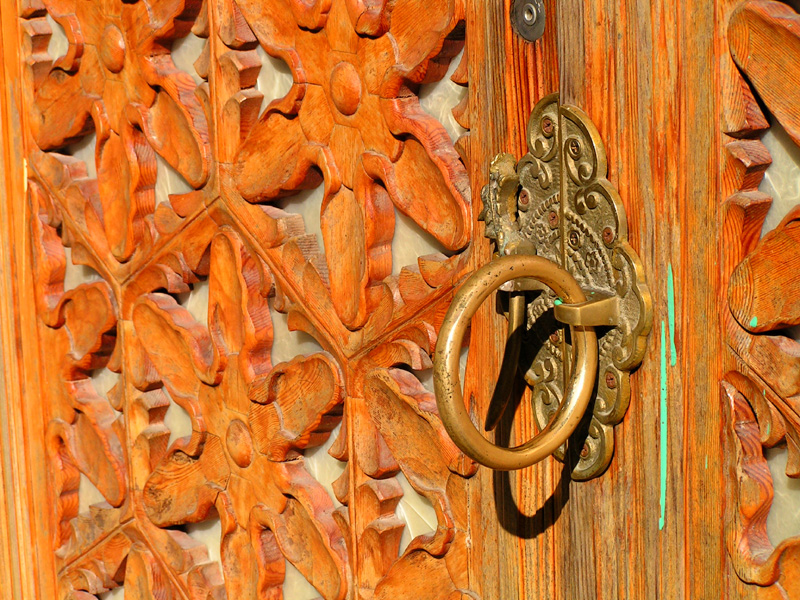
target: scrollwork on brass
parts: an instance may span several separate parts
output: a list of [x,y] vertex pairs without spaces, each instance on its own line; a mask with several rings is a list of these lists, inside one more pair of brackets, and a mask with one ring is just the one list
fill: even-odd
[[[617,190],[608,181],[605,149],[597,130],[585,113],[574,107],[560,104],[557,93],[540,100],[531,114],[527,128],[528,153],[518,161],[511,154],[499,154],[491,164],[490,181],[483,189],[485,235],[495,242],[498,254],[530,253],[552,260],[573,274],[590,300],[604,300],[613,324],[597,328],[599,348],[598,381],[585,443],[572,474],[573,479],[584,480],[599,476],[611,462],[614,445],[613,427],[622,420],[630,401],[630,373],[641,361],[652,320],[652,303],[639,258],[627,241],[627,218]],[[517,279],[502,289],[529,294],[527,306],[527,328],[521,363],[526,381],[533,390],[534,413],[540,429],[546,426],[560,404],[568,377],[571,349],[565,326],[555,320],[553,308],[560,301],[552,292],[531,280]],[[556,456],[563,461],[566,452],[563,446]]]

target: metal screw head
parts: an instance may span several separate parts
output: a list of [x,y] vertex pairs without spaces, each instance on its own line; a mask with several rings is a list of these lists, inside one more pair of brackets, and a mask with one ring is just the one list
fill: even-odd
[[518,201],[519,205],[527,206],[529,203],[530,199],[528,190],[524,189],[522,189],[519,194]]
[[548,215],[548,222],[551,228],[556,228],[558,225],[559,220],[559,216],[557,212],[555,211],[550,211]]
[[615,239],[615,235],[613,230],[609,227],[604,227],[602,234],[603,240],[607,245],[611,245]]
[[575,159],[579,157],[581,153],[581,145],[579,139],[571,138],[568,143],[568,150],[571,156]]
[[560,339],[560,337],[559,332],[553,332],[549,337],[550,343],[551,341],[554,345],[555,344],[559,343]]
[[554,130],[554,125],[553,120],[549,117],[544,117],[541,125],[543,133],[548,136],[552,134]]
[[523,10],[523,19],[527,25],[534,25],[538,17],[538,12],[536,8],[533,4],[529,2],[524,5]]
[[584,458],[588,457],[590,451],[588,445],[589,444],[584,444],[583,448],[581,450],[580,454],[581,458]]
[[617,385],[617,381],[616,377],[614,373],[608,370],[605,375],[605,384],[608,389],[615,389]]
[[569,244],[574,248],[579,247],[581,242],[579,233],[575,230],[571,230],[568,236]]

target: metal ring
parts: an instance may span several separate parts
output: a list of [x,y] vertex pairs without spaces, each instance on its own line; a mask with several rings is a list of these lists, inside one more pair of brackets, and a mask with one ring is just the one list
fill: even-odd
[[531,440],[517,447],[507,448],[497,446],[485,439],[472,423],[464,403],[459,374],[459,355],[465,333],[471,318],[488,296],[505,282],[522,277],[533,277],[549,287],[566,303],[584,302],[586,298],[577,281],[557,264],[541,257],[526,255],[512,255],[498,258],[476,271],[457,292],[441,327],[434,357],[434,384],[438,410],[445,428],[454,442],[465,454],[481,464],[497,470],[514,470],[535,464],[553,453],[568,439],[578,426],[590,401],[596,378],[598,361],[597,339],[593,327],[570,325],[574,355],[572,375],[566,387],[563,401],[549,424]]

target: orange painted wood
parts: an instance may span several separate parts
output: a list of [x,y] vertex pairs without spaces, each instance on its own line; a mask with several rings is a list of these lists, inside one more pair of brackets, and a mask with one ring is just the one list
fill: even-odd
[[[787,443],[790,475],[800,474],[797,345],[773,330],[798,320],[793,303],[776,312],[774,298],[790,288],[773,273],[788,265],[786,227],[757,242],[770,199],[756,190],[771,159],[758,137],[768,124],[758,97],[790,131],[794,125],[792,78],[797,17],[780,2],[692,1],[682,7],[640,0],[546,1],[546,35],[532,45],[513,33],[510,0],[340,0],[98,1],[27,0],[0,5],[2,184],[0,211],[0,306],[5,398],[0,413],[0,573],[15,598],[91,598],[122,585],[128,598],[281,598],[287,560],[326,598],[472,598],[769,598],[797,594],[795,542],[773,549],[764,541],[763,519],[772,490],[761,447]],[[498,152],[524,153],[527,117],[536,100],[554,91],[589,114],[606,142],[610,173],[627,209],[631,242],[642,257],[656,303],[655,326],[642,367],[634,376],[631,409],[615,433],[617,452],[607,473],[593,482],[571,483],[568,468],[552,459],[517,473],[494,473],[469,461],[448,439],[425,381],[438,331],[454,291],[467,273],[492,259],[477,211],[490,160]],[[489,301],[472,321],[464,394],[478,422],[483,419],[500,365],[506,320]],[[440,79],[461,49],[465,50],[452,80],[469,90],[453,115],[468,132],[455,142],[419,104],[420,86]],[[391,264],[397,210],[447,249],[406,266]],[[436,512],[435,530],[415,538],[401,554],[400,475]],[[259,48],[287,63],[294,83],[287,95],[261,108]],[[518,412],[500,422],[495,440],[517,444],[536,433],[527,390],[520,387]],[[344,466],[330,496],[307,468],[306,454],[334,436],[329,454]],[[279,362],[274,355],[277,318],[316,342],[320,350]],[[320,240],[300,216],[283,209],[286,199],[321,185]],[[172,62],[173,47],[191,33],[206,44],[194,67],[200,83]],[[218,518],[221,526],[220,561],[183,529]],[[167,164],[191,189],[156,203],[155,189]],[[46,12],[64,29],[70,45],[62,57],[49,56]],[[189,414],[192,432],[171,442],[166,412],[180,407]],[[69,152],[94,134],[96,176]],[[190,313],[184,295],[208,285],[209,308],[205,316]],[[744,299],[757,299],[765,336],[748,331]],[[79,515],[81,480],[94,486],[105,500]],[[739,264],[761,273],[757,294],[736,279],[731,277]],[[98,280],[67,286],[68,267],[94,270]],[[91,377],[104,371],[120,378],[105,395]]]
[[[288,561],[327,599],[403,597],[412,586],[419,598],[469,595],[466,481],[476,470],[445,435],[433,397],[419,381],[430,367],[435,336],[454,288],[465,272],[473,222],[466,169],[442,125],[419,107],[418,86],[441,79],[464,44],[464,7],[459,3],[278,2],[58,2],[29,3],[6,19],[25,43],[11,54],[22,72],[16,87],[26,102],[18,145],[29,162],[5,161],[28,190],[16,235],[31,244],[23,254],[30,324],[34,326],[31,368],[41,369],[41,402],[28,403],[40,420],[24,416],[46,480],[33,494],[46,525],[34,536],[37,550],[45,553],[42,597],[89,598],[124,585],[126,597],[281,597]],[[421,256],[415,265],[391,265],[396,208],[454,254]],[[436,508],[436,527],[399,553],[402,532],[400,475]],[[289,64],[295,84],[288,94],[259,113],[257,44]],[[304,453],[325,443],[340,425],[331,453],[345,468],[331,497],[305,466]],[[273,356],[274,320],[280,316],[318,343],[320,351],[281,362]],[[307,233],[312,225],[278,207],[281,197],[324,185],[320,241]],[[191,32],[207,42],[194,66],[201,82],[176,68],[169,52]],[[183,530],[187,525],[220,519],[220,561]],[[167,163],[193,190],[156,202],[155,188]],[[46,54],[51,31],[45,12],[64,29],[69,45],[62,58]],[[171,441],[167,412],[183,408],[191,420],[191,434]],[[181,302],[200,285],[208,285],[208,314],[194,316]],[[72,145],[94,135],[96,172],[70,154]],[[68,286],[68,270],[83,266],[96,272],[99,280]],[[120,377],[107,395],[99,391],[92,376],[105,371]],[[87,485],[94,486],[105,501],[78,512]]]

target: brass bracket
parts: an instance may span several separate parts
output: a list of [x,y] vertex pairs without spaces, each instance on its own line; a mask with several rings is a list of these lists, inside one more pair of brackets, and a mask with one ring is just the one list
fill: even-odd
[[[534,254],[557,263],[576,279],[588,300],[582,304],[564,305],[550,289],[533,279],[515,279],[499,289],[525,295],[527,315],[519,365],[531,390],[535,417],[540,430],[547,426],[563,399],[565,386],[570,376],[572,349],[563,324],[596,326],[599,349],[598,377],[586,439],[572,473],[573,480],[586,480],[602,474],[610,463],[614,448],[613,427],[622,420],[630,401],[630,372],[641,363],[652,322],[652,301],[639,257],[628,242],[626,214],[617,191],[607,179],[606,151],[597,129],[584,112],[572,106],[560,104],[558,94],[551,94],[535,105],[527,126],[528,153],[518,161],[511,154],[500,154],[491,162],[490,181],[482,190],[483,209],[480,218],[485,221],[485,235],[494,241],[499,255]],[[490,408],[487,429],[494,427],[504,406]],[[562,444],[555,456],[563,461],[567,450]]]

